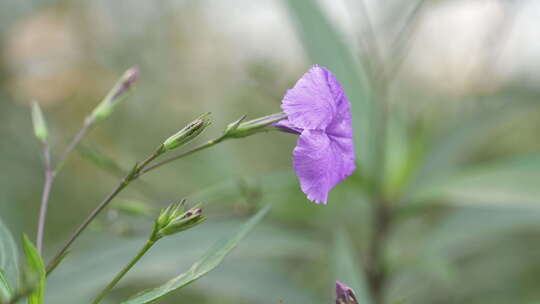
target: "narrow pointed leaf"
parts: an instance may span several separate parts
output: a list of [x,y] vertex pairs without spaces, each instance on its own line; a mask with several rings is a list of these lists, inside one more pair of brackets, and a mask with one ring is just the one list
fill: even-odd
[[25,253],[27,266],[29,270],[33,273],[31,274],[36,276],[36,284],[35,288],[28,298],[28,304],[42,304],[44,300],[45,289],[46,273],[44,264],[42,259],[40,255],[31,242],[25,235],[23,238],[23,248]]
[[168,282],[157,288],[145,291],[138,295],[122,303],[125,304],[134,304],[153,303],[165,296],[195,281],[218,266],[229,252],[244,238],[269,211],[269,205],[260,211],[244,224],[238,232],[230,237],[222,240],[213,247],[198,261],[186,272],[174,278]]
[[126,172],[113,158],[107,155],[102,151],[95,147],[90,145],[78,145],[77,150],[82,157],[88,160],[98,167],[103,169],[107,171],[116,176],[124,176]]

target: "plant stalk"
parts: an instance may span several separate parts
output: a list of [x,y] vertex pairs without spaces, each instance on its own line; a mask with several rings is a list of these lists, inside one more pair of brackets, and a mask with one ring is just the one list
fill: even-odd
[[70,153],[74,150],[84,137],[93,125],[95,120],[93,117],[89,117],[84,120],[84,121],[83,125],[79,131],[68,145],[64,151],[59,159],[57,164],[54,170],[55,173],[59,171],[61,169]]
[[54,266],[58,264],[57,261],[63,257],[67,250],[78,237],[107,205],[130,183],[140,177],[142,169],[159,156],[165,152],[162,144],[152,155],[151,155],[139,164],[136,165],[121,181],[112,191],[87,217],[71,236],[69,239],[61,249],[47,265],[47,276],[54,270]]
[[47,209],[48,209],[48,203],[53,182],[54,178],[54,173],[51,167],[51,163],[50,152],[49,146],[47,142],[43,142],[43,156],[45,175],[44,184],[40,208],[36,238],[36,245],[37,249],[40,254],[42,253],[43,243],[43,238],[45,226]]
[[373,220],[371,236],[368,255],[367,281],[374,304],[383,304],[384,302],[385,289],[388,278],[388,273],[385,258],[385,250],[387,245],[393,218],[391,208],[387,202],[380,201],[373,204]]
[[104,298],[128,272],[144,255],[156,242],[150,238],[143,247],[139,251],[133,259],[122,269],[108,285],[104,288],[92,303],[97,304],[101,302]]
[[45,229],[46,217],[50,195],[55,178],[58,172],[61,168],[69,154],[74,150],[93,124],[94,120],[92,119],[86,119],[82,127],[69,144],[58,161],[58,164],[53,169],[51,160],[49,147],[47,143],[43,141],[43,150],[45,173],[45,178],[44,185],[40,207],[37,232],[36,235],[36,246],[39,253],[42,254],[44,233]]
[[225,138],[226,137],[222,136],[211,140],[210,140],[191,149],[180,153],[176,155],[155,163],[146,167],[141,170],[141,175],[159,167],[166,164],[181,158],[185,157],[194,153],[205,149],[213,146],[224,140]]

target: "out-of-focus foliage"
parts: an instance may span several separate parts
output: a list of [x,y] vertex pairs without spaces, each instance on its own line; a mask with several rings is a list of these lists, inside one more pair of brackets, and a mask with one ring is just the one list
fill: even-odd
[[230,251],[236,247],[266,214],[269,210],[269,205],[256,214],[245,224],[241,228],[238,232],[219,242],[206,252],[204,256],[193,264],[190,269],[160,286],[143,292],[122,303],[131,304],[135,304],[154,303],[169,295],[175,291],[184,287],[192,283],[218,266]]
[[[92,130],[79,151],[70,156],[54,186],[48,215],[45,257],[49,258],[86,214],[108,193],[123,171],[200,113],[211,111],[215,121],[198,141],[220,134],[224,126],[244,114],[252,118],[278,111],[281,96],[313,62],[331,67],[343,83],[353,106],[356,142],[361,169],[331,193],[328,206],[311,205],[302,194],[289,164],[295,136],[270,133],[228,142],[153,172],[128,188],[117,201],[142,201],[156,210],[181,197],[206,204],[207,222],[196,229],[163,241],[124,279],[111,295],[118,303],[140,290],[153,287],[186,270],[217,239],[232,233],[255,207],[272,203],[272,212],[215,271],[165,299],[162,303],[314,303],[331,303],[335,278],[354,286],[358,295],[369,297],[362,274],[367,262],[371,216],[370,186],[364,179],[372,169],[370,160],[378,156],[374,150],[379,103],[367,78],[368,67],[376,60],[363,48],[369,40],[367,23],[356,1],[231,1],[108,1],[8,0],[0,3],[0,217],[15,235],[34,235],[42,183],[40,144],[34,139],[29,107],[32,100],[38,100],[47,119],[53,156],[57,156],[124,69],[138,63],[142,75],[131,98],[117,107],[113,115]],[[407,34],[409,43],[396,47],[396,38],[414,9],[416,1],[364,1],[383,62],[400,61],[399,54],[406,54],[386,97],[387,124],[383,192],[397,214],[384,255],[389,273],[387,303],[534,303],[540,301],[540,242],[540,211],[539,70],[534,60],[539,8],[535,0],[427,1]],[[47,283],[46,303],[69,303],[89,301],[112,277],[145,239],[151,227],[150,218],[112,208],[81,238]],[[0,265],[13,285],[16,264],[3,263],[8,251],[1,250]],[[16,248],[0,222],[0,248]]]
[[343,231],[338,231],[335,238],[333,258],[335,273],[335,277],[340,279],[346,281],[355,292],[359,303],[371,303],[371,301],[366,280],[364,273],[360,271],[361,267],[357,260],[356,255],[351,246],[350,241]]
[[18,252],[17,245],[11,233],[4,223],[0,219],[0,277],[1,284],[0,291],[0,300],[2,295],[5,296],[11,291],[12,291],[18,280],[19,273],[18,268],[19,264],[18,259]]

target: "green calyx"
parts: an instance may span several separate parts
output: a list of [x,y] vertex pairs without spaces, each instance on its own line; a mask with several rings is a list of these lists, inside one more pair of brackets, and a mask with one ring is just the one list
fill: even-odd
[[187,230],[202,223],[206,220],[206,217],[202,215],[202,210],[198,204],[186,211],[184,205],[186,200],[180,201],[182,202],[172,204],[161,212],[156,221],[154,227],[151,240],[155,241],[165,236],[175,234],[182,231]]
[[210,113],[205,113],[193,121],[175,134],[168,138],[163,144],[164,148],[168,150],[174,149],[186,144],[202,133],[211,123],[209,116],[210,116]]
[[244,122],[245,116],[235,122],[228,125],[224,132],[224,136],[228,138],[239,138],[249,136],[256,133],[263,132],[271,130],[270,126],[279,121],[286,118],[288,116],[284,113],[277,113]]

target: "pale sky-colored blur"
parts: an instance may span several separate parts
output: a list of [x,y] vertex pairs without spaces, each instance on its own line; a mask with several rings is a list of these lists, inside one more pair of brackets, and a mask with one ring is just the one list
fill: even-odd
[[[440,93],[461,96],[477,91],[492,90],[511,82],[534,89],[540,76],[540,1],[532,0],[513,1],[499,0],[459,0],[455,1],[429,1],[414,35],[409,55],[399,74],[404,83],[423,86]],[[194,15],[185,23],[172,24],[191,32],[191,61],[201,64],[226,66],[230,73],[241,73],[234,68],[260,56],[279,62],[279,69],[285,72],[297,71],[303,64],[303,51],[295,33],[286,9],[280,1],[274,0],[257,1],[236,0],[232,1],[200,1],[195,10],[188,0],[167,3],[167,13],[174,14],[192,10]],[[2,56],[13,73],[12,90],[23,99],[38,99],[45,103],[61,98],[85,78],[80,66],[84,58],[84,43],[79,42],[81,33],[76,30],[77,16],[62,16],[62,9],[51,10],[45,5],[10,24],[4,32],[6,44]],[[86,12],[84,21],[93,24],[90,34],[104,50],[117,48],[118,36],[129,39],[142,33],[163,14],[145,1],[114,3],[108,1],[94,1],[84,4]],[[366,23],[360,12],[359,3],[351,0],[326,0],[320,1],[329,16],[342,31],[346,42],[360,54],[360,42],[366,31]],[[397,26],[387,26],[410,12],[392,12],[399,1],[372,1],[367,1],[367,10],[381,47],[381,52],[387,54]],[[130,26],[118,27],[119,18],[129,18]],[[1,5],[7,10],[17,6],[16,2],[8,1]],[[115,77],[104,75],[103,82],[109,82]],[[487,74],[490,81],[483,81]]]

